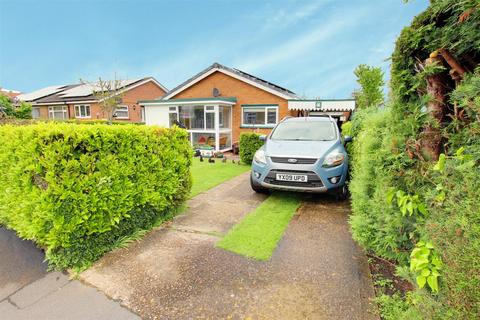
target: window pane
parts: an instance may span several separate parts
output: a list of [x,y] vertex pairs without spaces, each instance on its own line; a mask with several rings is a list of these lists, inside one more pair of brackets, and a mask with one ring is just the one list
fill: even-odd
[[215,113],[211,112],[207,112],[209,113],[205,113],[206,123],[206,129],[215,129]]
[[267,124],[274,124],[276,123],[277,115],[277,109],[275,108],[267,108]]
[[179,109],[179,122],[183,124],[186,128],[187,129],[191,129],[191,117],[189,111],[186,107],[180,106]]
[[243,110],[243,114],[244,124],[253,125],[264,125],[265,123],[265,109],[261,108],[246,108]]
[[231,147],[231,134],[229,133],[220,133],[219,142],[219,149],[226,149]]
[[65,107],[61,106],[57,106],[55,107],[50,107],[49,110],[50,118],[55,119],[66,119],[66,111]]
[[192,129],[204,129],[205,127],[204,111],[204,107],[202,106],[196,106],[192,108],[191,107],[192,123]]
[[80,110],[79,106],[75,106],[75,115],[76,117],[80,117]]
[[192,145],[195,147],[199,147],[206,146],[215,147],[215,134],[213,133],[192,133]]
[[204,106],[179,106],[179,114],[180,122],[185,125],[186,129],[205,129]]
[[230,124],[230,120],[231,108],[229,107],[220,106],[219,109],[219,118],[220,128],[231,128]]
[[128,118],[129,116],[128,110],[128,106],[120,105],[115,108],[115,114],[116,118]]
[[33,119],[37,119],[40,118],[40,108],[36,107],[32,108],[32,117]]
[[176,107],[169,107],[169,111],[172,112],[176,112],[176,110],[177,112]]
[[169,127],[172,127],[175,122],[176,120],[177,122],[177,113],[169,113]]
[[85,106],[85,115],[86,117],[90,117],[91,116],[90,109],[90,105],[86,105],[88,106]]

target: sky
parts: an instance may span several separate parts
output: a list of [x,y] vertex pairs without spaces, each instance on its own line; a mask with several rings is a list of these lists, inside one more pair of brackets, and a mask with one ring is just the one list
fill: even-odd
[[81,79],[92,81],[99,77],[129,79],[151,76],[170,89],[194,75],[215,62],[239,69],[289,89],[303,97],[314,98],[349,98],[357,86],[352,72],[358,64],[367,64],[382,67],[388,79],[389,59],[396,39],[403,27],[428,6],[428,0],[413,0],[406,4],[399,0],[277,0],[270,1],[250,0],[98,0],[0,0],[0,87],[27,92],[48,86],[76,83]]

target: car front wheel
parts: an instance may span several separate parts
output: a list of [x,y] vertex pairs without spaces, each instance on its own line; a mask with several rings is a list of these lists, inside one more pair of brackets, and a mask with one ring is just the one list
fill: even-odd
[[335,196],[336,200],[341,201],[346,200],[348,196],[348,190],[346,184],[343,185],[343,186],[339,188],[335,194]]
[[260,185],[256,184],[253,180],[252,176],[250,176],[250,183],[251,187],[255,192],[260,193],[266,194],[270,192],[269,191],[268,189],[263,187]]

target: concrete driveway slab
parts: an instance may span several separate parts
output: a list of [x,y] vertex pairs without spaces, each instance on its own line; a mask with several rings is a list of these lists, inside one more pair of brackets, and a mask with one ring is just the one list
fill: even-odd
[[224,234],[246,214],[259,205],[267,196],[252,192],[250,185],[245,183],[245,179],[248,179],[250,173],[244,173],[208,191],[198,195],[187,202],[188,212],[175,218],[173,225],[177,228],[181,229],[211,233],[210,232]]
[[224,233],[234,224],[238,222],[265,198],[250,191],[248,173],[223,184],[189,201],[190,209],[168,227],[152,231],[142,240],[126,248],[109,253],[80,276],[83,280],[97,287],[146,319],[377,319],[370,311],[369,298],[373,297],[373,290],[365,255],[351,238],[347,222],[349,211],[348,203],[335,203],[327,197],[317,197],[307,200],[292,220],[271,260],[266,262],[255,261],[215,247],[218,232]]
[[72,280],[65,274],[57,272],[47,272],[43,252],[31,242],[22,240],[16,236],[14,232],[0,227],[0,254],[1,258],[0,265],[0,319],[16,320],[27,319],[45,320],[76,319],[140,319],[137,315],[123,307],[117,302],[110,300],[101,292],[78,281]]

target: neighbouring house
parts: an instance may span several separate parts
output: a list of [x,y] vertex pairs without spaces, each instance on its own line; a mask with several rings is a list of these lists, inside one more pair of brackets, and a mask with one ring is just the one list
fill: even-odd
[[[78,84],[51,86],[17,96],[18,100],[27,102],[32,105],[32,117],[35,119],[47,119],[60,120],[71,119],[87,120],[106,119],[106,115],[102,110],[98,101],[93,93],[95,85],[83,83]],[[145,120],[143,108],[137,104],[138,100],[149,99],[164,95],[168,90],[153,77],[140,78],[142,79],[124,80],[120,81],[120,93],[119,103],[115,110],[114,120],[132,122],[144,122]]]
[[266,134],[282,119],[287,116],[330,115],[340,121],[346,121],[355,107],[354,99],[334,100],[302,100],[294,92],[239,70],[215,63],[170,91],[162,97],[152,100],[142,100],[138,103],[145,108],[145,124],[169,127],[176,122],[183,124],[190,134],[190,140],[193,146],[209,145],[217,151],[226,151],[232,148],[232,144],[238,142],[240,134],[244,132],[256,132]]
[[3,95],[9,97],[13,101],[16,97],[22,93],[22,92],[15,90],[11,90],[3,88],[0,87],[0,95]]

